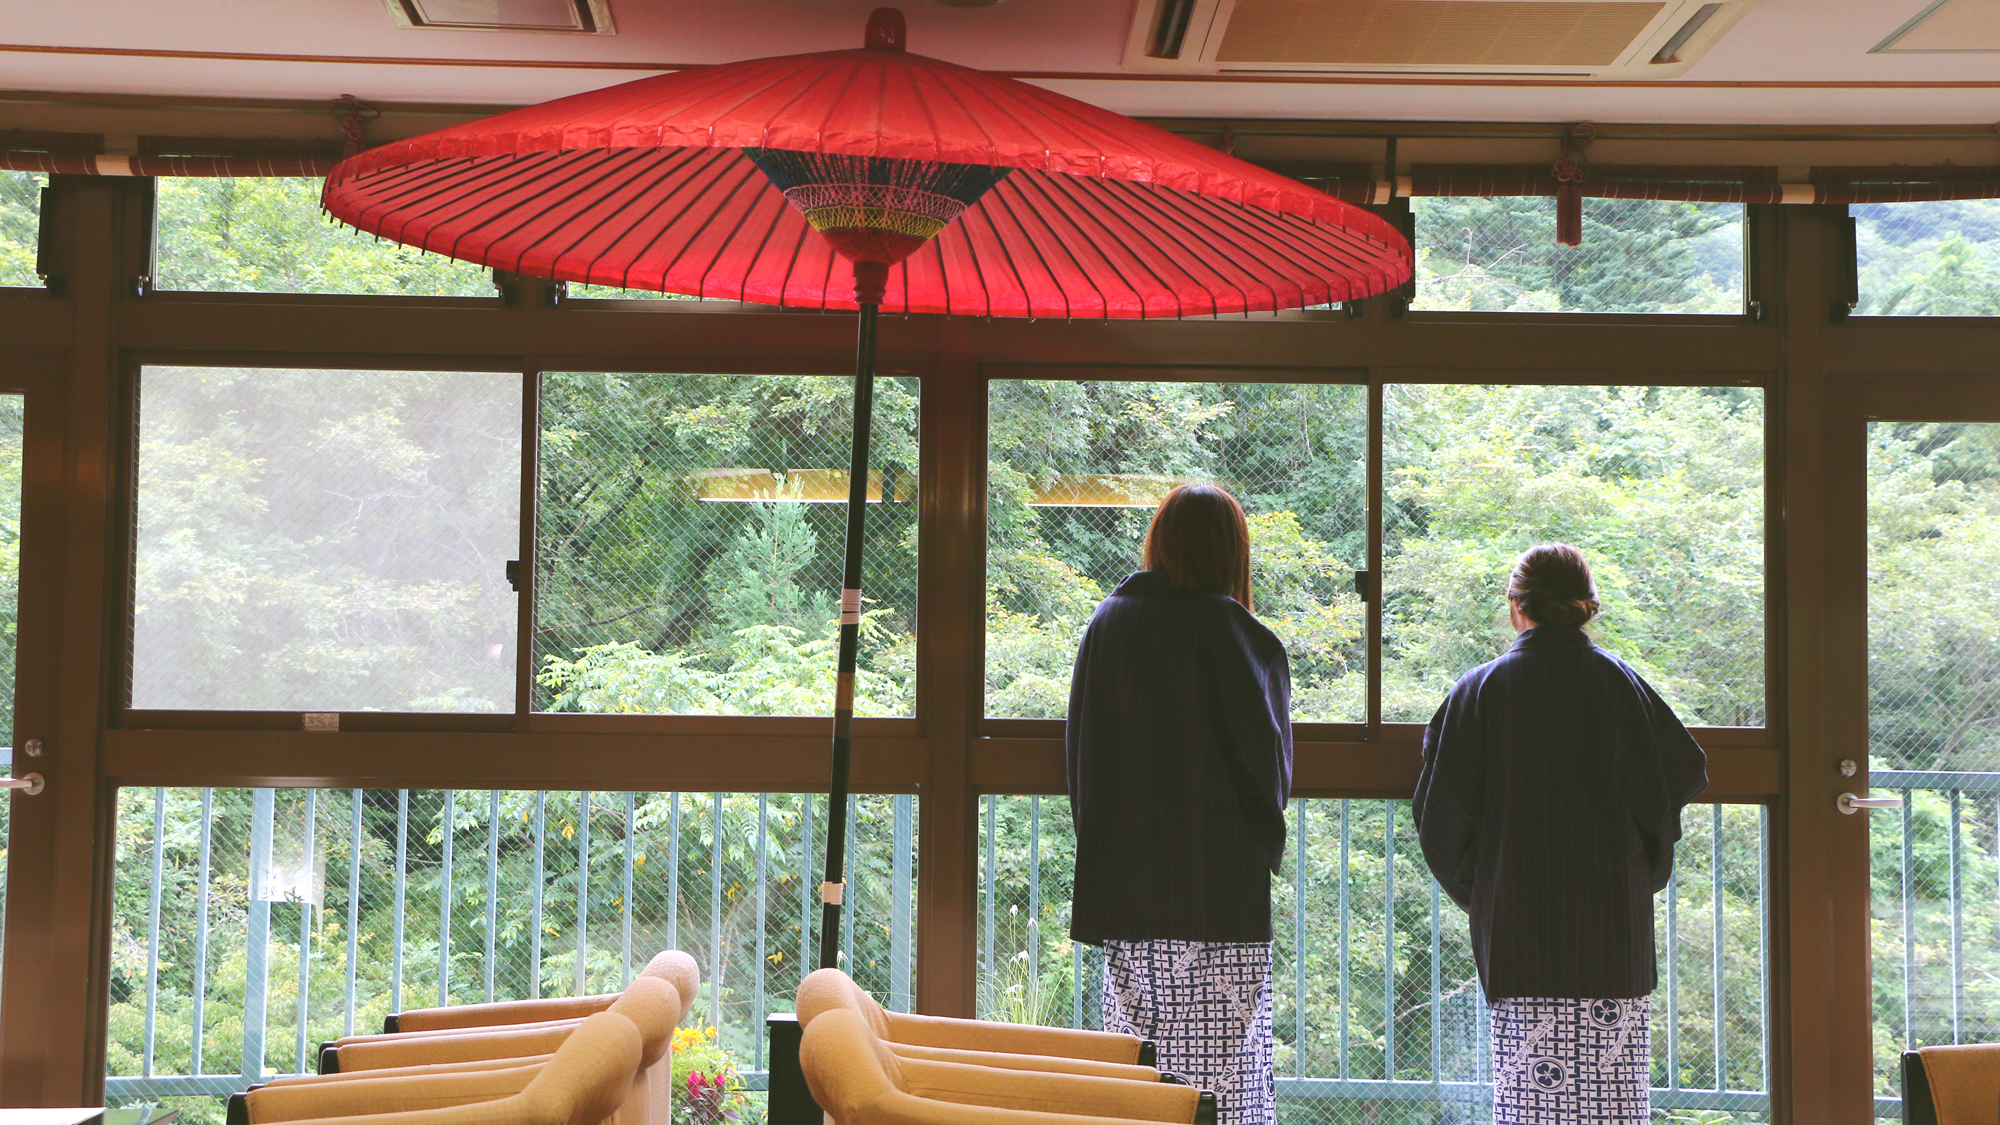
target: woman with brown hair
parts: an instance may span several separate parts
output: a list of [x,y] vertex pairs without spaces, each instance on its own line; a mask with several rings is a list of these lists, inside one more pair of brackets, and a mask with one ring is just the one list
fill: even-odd
[[1144,570],[1130,576],[1098,606],[1079,648],[1067,718],[1067,771],[1077,843],[1071,938],[1105,947],[1104,1027],[1154,1041],[1159,1067],[1217,1095],[1219,1125],[1268,1125],[1273,1119],[1270,877],[1282,861],[1292,762],[1287,658],[1281,642],[1251,615],[1249,533],[1242,509],[1225,490],[1205,485],[1184,485],[1171,492],[1156,512],[1145,540]]
[[1439,884],[1469,915],[1473,951],[1490,1010],[1495,1076],[1494,1125],[1638,1125],[1649,1120],[1649,995],[1657,985],[1653,897],[1669,882],[1682,807],[1706,787],[1705,756],[1668,705],[1631,667],[1595,646],[1582,629],[1600,609],[1589,565],[1573,546],[1543,543],[1520,556],[1506,590],[1517,640],[1501,657],[1464,675],[1425,730],[1423,766],[1412,805],[1424,853]]

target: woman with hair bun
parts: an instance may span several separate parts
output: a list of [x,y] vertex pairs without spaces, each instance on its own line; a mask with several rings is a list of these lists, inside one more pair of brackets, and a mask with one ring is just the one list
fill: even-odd
[[1649,1120],[1649,995],[1657,987],[1653,897],[1669,882],[1682,807],[1706,787],[1705,756],[1668,705],[1631,667],[1597,647],[1582,630],[1600,609],[1589,567],[1579,550],[1563,544],[1542,544],[1521,555],[1507,584],[1510,618],[1519,638],[1501,657],[1466,673],[1427,726],[1413,809],[1424,854],[1439,884],[1470,916],[1471,939],[1491,1018],[1495,1125],[1638,1125]]
[[1104,947],[1103,1027],[1155,1042],[1158,1066],[1217,1096],[1217,1125],[1272,1125],[1274,1113],[1270,878],[1282,861],[1292,762],[1288,668],[1285,647],[1251,612],[1249,539],[1245,515],[1232,495],[1211,485],[1185,485],[1172,490],[1155,513],[1145,541],[1144,565],[1098,605],[1079,648],[1067,715],[1067,771],[1077,843],[1070,937]]

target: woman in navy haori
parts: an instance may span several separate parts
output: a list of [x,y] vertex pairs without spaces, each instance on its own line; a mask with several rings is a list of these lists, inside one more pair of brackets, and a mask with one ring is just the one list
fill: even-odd
[[1209,485],[1179,486],[1162,502],[1147,533],[1144,570],[1129,577],[1096,609],[1079,649],[1067,716],[1067,771],[1077,843],[1071,938],[1105,947],[1104,1027],[1154,1041],[1159,1067],[1217,1095],[1219,1125],[1268,1125],[1273,1119],[1270,878],[1281,862],[1292,767],[1288,662],[1281,642],[1251,615],[1249,535],[1242,509],[1227,492]]
[[1574,547],[1546,543],[1521,555],[1508,585],[1511,619],[1520,636],[1504,655],[1464,675],[1430,722],[1413,809],[1425,856],[1440,886],[1469,913],[1472,947],[1492,1016],[1495,1125],[1635,1125],[1649,1120],[1649,996],[1657,984],[1653,898],[1669,882],[1682,807],[1706,787],[1705,756],[1668,705],[1633,669],[1594,645],[1583,629],[1599,609],[1589,566]]

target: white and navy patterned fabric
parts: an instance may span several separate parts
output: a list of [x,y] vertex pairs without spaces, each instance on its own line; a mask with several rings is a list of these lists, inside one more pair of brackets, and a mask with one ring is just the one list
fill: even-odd
[[1272,955],[1269,943],[1220,943],[1164,939],[1104,942],[1103,1028],[1154,1041],[1159,1068],[1217,1096],[1218,1125],[1270,1125],[1276,1119],[1273,1074]]
[[1640,1125],[1650,1120],[1649,999],[1556,999],[1532,997],[1500,999],[1491,1008],[1492,1052],[1494,1071],[1494,1125]]

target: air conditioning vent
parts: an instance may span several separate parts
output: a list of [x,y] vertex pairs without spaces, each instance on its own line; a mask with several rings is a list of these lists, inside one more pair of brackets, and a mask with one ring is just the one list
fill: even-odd
[[1140,0],[1126,54],[1127,69],[1208,73],[1404,73],[1545,75],[1575,77],[1672,77],[1688,66],[1758,0],[1230,0]]
[[392,17],[401,27],[429,29],[550,32],[577,34],[614,34],[607,0],[384,0]]

